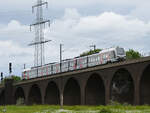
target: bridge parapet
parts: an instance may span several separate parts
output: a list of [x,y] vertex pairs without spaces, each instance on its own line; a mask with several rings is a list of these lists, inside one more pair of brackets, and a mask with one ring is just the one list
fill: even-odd
[[96,67],[91,67],[79,70],[72,71],[64,73],[59,73],[55,75],[50,75],[41,77],[28,80],[26,80],[16,83],[12,84],[15,86],[28,83],[39,81],[49,79],[62,77],[60,76],[66,76],[73,75],[81,73],[89,72],[98,70],[102,70],[104,69],[116,67],[128,65],[133,64],[145,62],[150,61],[150,57],[145,57],[138,59],[128,60],[120,62],[112,63],[104,65],[94,66]]

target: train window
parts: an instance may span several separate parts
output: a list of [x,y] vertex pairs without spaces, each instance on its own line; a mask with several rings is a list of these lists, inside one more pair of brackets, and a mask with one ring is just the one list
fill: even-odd
[[96,57],[94,55],[94,63],[96,61]]
[[102,57],[103,57],[104,60],[105,58],[105,54],[104,53]]
[[95,57],[93,57],[93,62],[95,62]]
[[91,62],[93,62],[93,57],[91,57]]
[[99,62],[100,59],[100,58],[101,57],[97,56]]
[[103,56],[103,60],[106,60],[106,53],[104,53]]
[[85,64],[85,59],[83,59],[83,64]]
[[84,64],[85,60],[84,62],[84,58],[81,63],[82,64]]
[[93,58],[93,62],[95,62],[95,57],[93,55],[92,60]]
[[124,49],[122,48],[117,48],[117,54],[120,55],[124,55],[125,53]]
[[66,67],[66,63],[64,63],[63,67],[65,68]]
[[98,61],[98,57],[96,55],[96,61]]
[[91,60],[92,58],[92,63],[94,61],[92,56]]
[[73,63],[71,61],[70,64],[71,68],[73,65]]
[[86,64],[86,59],[84,59],[83,64]]
[[91,62],[91,58],[89,56],[88,61],[89,62]]
[[74,61],[71,61],[70,64],[71,67],[73,67],[74,63]]
[[112,58],[110,59],[115,58],[115,51],[111,51],[110,54],[110,58]]
[[91,63],[92,61],[92,56],[90,59]]

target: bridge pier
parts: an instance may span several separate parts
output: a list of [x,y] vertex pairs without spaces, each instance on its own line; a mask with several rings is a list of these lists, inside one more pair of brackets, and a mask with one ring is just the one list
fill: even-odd
[[39,84],[42,84],[39,86],[43,86],[44,87],[40,87],[41,93],[41,104],[45,104],[45,98],[46,86],[45,82]]
[[142,70],[144,70],[144,67],[135,66],[137,67],[133,67],[131,71],[132,73],[131,74],[133,75],[134,83],[134,105],[140,105],[140,79],[143,72]]
[[43,94],[42,96],[42,104],[44,105],[45,104],[45,100]]
[[14,80],[10,78],[9,78],[5,80],[5,104],[8,105],[12,105],[13,103],[13,92],[12,94],[13,90],[13,84]]
[[25,98],[25,105],[28,105],[29,104],[28,100],[29,88],[30,87],[23,87]]
[[62,109],[63,106],[63,93],[61,91],[60,96],[60,105]]
[[64,94],[63,96],[64,90],[64,86],[63,88],[64,84],[63,77],[61,77],[60,80],[59,84],[60,82],[59,86],[60,84],[60,103],[61,109],[63,107],[64,103]]
[[25,105],[28,105],[28,97],[26,95],[25,100]]
[[140,88],[139,83],[139,81],[137,80],[135,87],[135,98],[134,105],[140,105],[140,95],[139,92],[140,94],[139,86]]
[[138,74],[138,70],[137,73],[136,73],[138,77],[136,77],[135,82],[135,87],[134,100],[134,105],[140,105],[140,79],[139,78],[140,74],[139,76],[140,72]]
[[86,86],[85,82],[82,82],[81,85],[81,105],[85,105],[85,84]]
[[110,100],[111,102],[110,97],[110,83],[107,79],[105,86],[105,105],[106,105],[110,104]]

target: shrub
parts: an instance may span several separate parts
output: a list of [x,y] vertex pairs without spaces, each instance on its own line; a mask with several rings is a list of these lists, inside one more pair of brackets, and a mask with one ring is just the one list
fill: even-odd
[[118,102],[116,101],[112,101],[111,99],[110,104],[110,105],[115,106],[120,106],[122,105]]
[[112,113],[112,111],[108,109],[103,108],[99,113]]

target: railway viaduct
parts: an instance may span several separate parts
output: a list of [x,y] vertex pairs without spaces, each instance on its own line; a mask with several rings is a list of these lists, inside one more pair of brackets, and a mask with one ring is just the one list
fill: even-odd
[[146,57],[139,59],[133,60],[129,60],[121,62],[92,67],[90,68],[62,73],[54,75],[44,76],[40,78],[37,78],[29,80],[22,81],[18,83],[14,83],[13,80],[9,79],[5,82],[5,84],[0,86],[0,105],[6,104],[8,105],[15,104],[19,98],[24,98],[25,104],[29,105],[34,104],[44,104],[55,105],[59,104],[64,105],[104,105],[109,104],[111,100],[113,101],[117,101],[121,103],[128,103],[133,105],[150,104],[150,57]]

